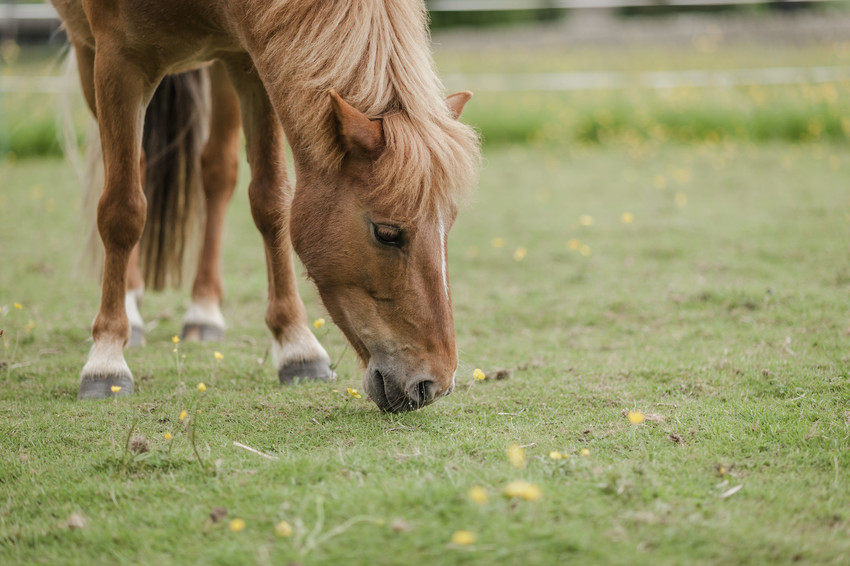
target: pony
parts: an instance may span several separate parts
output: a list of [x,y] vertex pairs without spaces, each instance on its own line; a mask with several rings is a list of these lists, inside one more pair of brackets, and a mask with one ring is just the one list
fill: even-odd
[[[293,251],[297,254],[329,313],[355,350],[364,368],[363,388],[380,409],[391,412],[418,409],[451,392],[458,363],[447,263],[447,237],[464,197],[475,186],[481,154],[477,133],[458,119],[472,93],[462,92],[443,98],[431,55],[425,5],[419,0],[230,0],[224,3],[195,0],[51,0],[64,24],[75,55],[85,99],[97,121],[103,165],[103,187],[96,206],[96,225],[103,247],[101,302],[92,326],[93,345],[80,375],[79,400],[134,393],[133,375],[122,354],[126,344],[145,342],[138,303],[147,283],[157,289],[166,283],[182,260],[181,244],[189,239],[188,220],[201,215],[201,250],[183,331],[188,339],[214,340],[223,338],[221,263],[222,221],[235,185],[241,127],[251,174],[248,191],[252,217],[263,239],[268,279],[268,303],[265,320],[272,337],[272,356],[281,384],[301,379],[334,379],[328,356],[311,331],[296,286]],[[184,102],[161,122],[178,134],[174,143],[191,146],[201,154],[196,168],[189,150],[168,161],[143,150],[147,106],[158,107],[154,94],[165,89]],[[186,133],[200,115],[208,115],[208,132]],[[289,183],[284,146],[290,146],[296,182]],[[193,82],[195,95],[177,95]],[[159,184],[164,195],[142,188]]]

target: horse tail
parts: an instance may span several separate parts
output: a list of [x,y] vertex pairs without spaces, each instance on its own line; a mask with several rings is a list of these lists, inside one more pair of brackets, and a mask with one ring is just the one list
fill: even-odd
[[[197,260],[205,213],[201,165],[201,156],[209,131],[210,101],[208,70],[202,69],[166,76],[157,88],[149,104],[145,117],[142,146],[145,153],[144,190],[147,201],[147,218],[140,245],[139,257],[146,287],[160,291],[167,286],[180,287],[185,269],[189,270]],[[85,255],[90,266],[96,269],[102,265],[102,247],[95,223],[96,207],[103,186],[102,157],[99,137],[90,128],[87,143],[83,206],[92,228],[88,236]]]
[[147,199],[147,219],[140,246],[140,260],[146,286],[159,291],[169,285],[177,287],[181,284],[183,268],[197,259],[199,238],[205,213],[201,168],[201,155],[209,133],[210,100],[208,72],[205,68],[166,77],[158,87],[148,107],[145,119],[143,142],[146,159],[144,191]]

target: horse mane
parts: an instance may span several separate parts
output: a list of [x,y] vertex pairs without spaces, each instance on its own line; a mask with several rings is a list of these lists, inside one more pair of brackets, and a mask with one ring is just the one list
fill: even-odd
[[314,165],[331,171],[339,168],[345,153],[337,137],[337,129],[328,93],[333,88],[350,104],[372,119],[381,118],[386,146],[375,167],[375,200],[390,208],[415,214],[442,209],[463,199],[476,184],[480,155],[478,136],[472,128],[456,120],[449,112],[442,97],[443,86],[437,75],[431,54],[426,10],[422,0],[352,0],[348,1],[270,0],[268,4],[261,2],[263,14],[255,19],[255,39],[262,42],[262,68],[280,68],[268,90],[283,98],[289,113],[284,119],[295,138],[289,142],[307,152]]

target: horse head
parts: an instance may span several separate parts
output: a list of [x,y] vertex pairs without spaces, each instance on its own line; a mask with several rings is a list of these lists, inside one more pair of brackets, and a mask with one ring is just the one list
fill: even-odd
[[[451,392],[458,361],[447,266],[447,237],[458,211],[453,202],[425,205],[421,200],[385,198],[387,189],[376,191],[376,168],[387,167],[387,160],[399,159],[397,165],[403,167],[404,156],[390,156],[382,119],[370,119],[331,90],[332,115],[344,156],[338,167],[329,171],[296,162],[297,184],[290,217],[290,234],[294,247],[332,318],[348,339],[365,367],[363,386],[370,398],[383,410],[393,412],[418,409]],[[445,99],[447,114],[456,120],[471,95],[461,92]]]

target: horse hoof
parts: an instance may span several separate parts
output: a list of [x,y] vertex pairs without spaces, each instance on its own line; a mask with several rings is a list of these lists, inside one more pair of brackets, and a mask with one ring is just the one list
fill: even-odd
[[130,338],[128,343],[128,347],[141,347],[146,345],[145,330],[141,327],[132,326],[131,331]]
[[326,361],[320,360],[315,361],[308,361],[296,362],[288,364],[278,370],[279,380],[282,385],[288,385],[298,381],[310,380],[331,381],[335,379],[336,375]]
[[183,326],[182,336],[185,341],[201,341],[205,342],[220,341],[224,340],[224,329],[216,326],[205,324],[187,324]]
[[132,377],[117,375],[97,375],[81,379],[77,400],[90,399],[102,399],[121,396],[130,395],[134,393],[134,382]]

